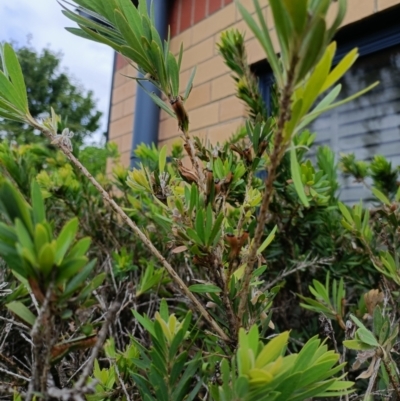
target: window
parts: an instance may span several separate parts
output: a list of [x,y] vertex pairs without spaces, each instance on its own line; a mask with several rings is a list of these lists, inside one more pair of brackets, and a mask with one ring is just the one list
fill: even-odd
[[[337,62],[350,50],[355,47],[359,47],[360,57],[350,71],[342,80],[342,91],[339,97],[344,98],[362,89],[376,81],[380,81],[380,85],[365,95],[347,104],[321,116],[309,128],[317,133],[316,145],[328,145],[336,152],[338,161],[340,153],[354,153],[357,159],[370,160],[377,154],[382,154],[395,166],[400,164],[400,26],[397,21],[400,15],[398,7],[385,13],[381,13],[343,29],[337,35],[338,50],[336,60]],[[343,201],[351,203],[356,202],[361,198],[366,197],[368,193],[361,184],[354,183],[352,178],[342,178],[342,191],[340,196]],[[264,96],[269,96],[271,85],[271,73],[260,75],[260,84]]]

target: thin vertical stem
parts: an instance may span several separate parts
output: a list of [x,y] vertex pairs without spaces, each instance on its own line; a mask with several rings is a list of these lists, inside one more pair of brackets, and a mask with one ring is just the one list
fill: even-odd
[[257,259],[257,251],[261,243],[270,203],[272,199],[273,191],[273,186],[277,173],[277,169],[281,161],[288,144],[283,139],[283,135],[285,123],[290,120],[291,99],[293,91],[295,71],[298,59],[294,58],[292,61],[290,70],[288,72],[287,82],[280,96],[280,109],[272,153],[268,170],[268,176],[266,180],[266,186],[261,205],[254,237],[249,253],[248,259],[243,278],[243,285],[240,294],[240,300],[238,312],[238,326],[242,325],[243,316],[245,312],[250,290],[250,283],[254,265]]

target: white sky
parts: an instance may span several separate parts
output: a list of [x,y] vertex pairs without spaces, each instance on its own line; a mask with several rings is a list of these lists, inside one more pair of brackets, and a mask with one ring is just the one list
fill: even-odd
[[31,35],[30,44],[38,51],[48,46],[54,51],[61,51],[64,55],[60,66],[65,69],[87,90],[92,90],[97,101],[97,107],[103,114],[100,131],[93,138],[98,139],[101,132],[105,131],[107,127],[113,60],[113,50],[100,44],[80,38],[67,32],[64,28],[76,25],[61,13],[62,7],[54,0],[0,0],[0,41],[15,41],[22,45],[26,45],[30,34]]

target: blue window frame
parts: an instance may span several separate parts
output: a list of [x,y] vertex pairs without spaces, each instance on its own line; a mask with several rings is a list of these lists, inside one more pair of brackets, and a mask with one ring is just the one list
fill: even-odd
[[[400,7],[395,7],[341,29],[335,39],[338,45],[338,50],[334,62],[338,62],[346,53],[355,47],[359,49],[360,57],[351,70],[342,80],[342,98],[358,91],[379,79],[380,85],[369,93],[354,101],[323,115],[312,124],[309,128],[317,133],[316,145],[329,145],[336,153],[338,158],[341,153],[354,153],[358,159],[371,160],[375,154],[382,154],[395,165],[400,165],[400,23]],[[352,179],[342,177],[342,191],[340,196],[343,201],[352,203],[369,195],[360,183],[354,183]],[[254,70],[260,80],[260,88],[266,102],[270,103],[271,92],[273,81],[271,72],[265,61],[254,66]]]

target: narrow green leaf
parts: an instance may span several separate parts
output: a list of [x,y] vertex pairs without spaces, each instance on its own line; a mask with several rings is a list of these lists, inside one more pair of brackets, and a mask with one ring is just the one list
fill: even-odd
[[119,10],[115,10],[115,20],[118,27],[122,35],[130,47],[144,58],[146,58],[145,54],[140,38],[142,36],[136,36],[136,35],[133,29],[133,26],[128,23],[124,16]]
[[26,113],[26,107],[23,101],[20,97],[11,83],[6,77],[4,73],[0,69],[0,98],[3,98],[14,106],[20,111],[24,113]]
[[151,97],[154,102],[168,114],[172,117],[176,119],[176,115],[171,108],[167,106],[165,102],[156,95],[155,93],[151,92],[149,92],[138,80],[138,83],[147,94]]
[[303,33],[303,30],[307,21],[308,0],[299,0],[295,1],[289,0],[283,0],[283,3],[292,21],[292,23],[295,29],[297,34],[300,35]]
[[151,23],[150,19],[147,16],[143,15],[142,15],[141,19],[142,21],[143,35],[147,40],[150,44],[152,42],[153,38],[152,39]]
[[55,259],[55,254],[53,246],[49,243],[46,243],[41,249],[38,256],[39,267],[40,271],[44,274],[45,277],[48,277],[51,272],[54,265]]
[[178,57],[178,69],[180,72],[182,60],[183,54],[183,41],[180,46],[180,49]]
[[317,292],[319,296],[319,297],[323,299],[327,305],[329,305],[331,304],[329,296],[328,289],[323,286],[319,281],[314,279],[313,282],[314,287]]
[[190,291],[196,293],[219,293],[223,291],[218,287],[212,284],[194,284],[196,285],[191,285],[189,288]]
[[[34,256],[35,254],[35,250],[33,240],[29,232],[25,226],[19,218],[17,218],[15,222],[15,231],[17,235],[19,244],[24,248],[27,248]],[[38,263],[34,263],[35,266]]]
[[364,350],[373,349],[374,347],[361,341],[357,340],[345,340],[344,342],[343,340],[343,344],[346,348],[354,350]]
[[198,235],[202,242],[202,244],[205,244],[205,240],[206,236],[205,235],[204,224],[205,222],[203,209],[198,209],[197,212],[195,222],[195,228]]
[[156,337],[155,331],[154,328],[154,324],[147,316],[143,316],[139,314],[136,310],[132,310],[132,312],[135,317],[144,328],[154,337]]
[[[300,123],[296,128],[294,132],[297,133],[301,131],[305,127],[318,117],[319,115],[323,113],[323,111],[327,106],[331,105],[334,99],[335,101],[340,92],[342,87],[339,83],[323,98],[313,110],[312,112],[303,117]],[[317,114],[320,110],[321,113]]]
[[107,40],[118,45],[124,44],[126,42],[118,31],[112,27],[109,26],[109,22],[107,21],[103,24],[99,22],[95,22],[95,20],[83,17],[81,15],[72,12],[63,6],[64,10],[62,12],[65,16],[78,24],[81,29],[85,28],[85,32],[90,35],[97,33],[98,37],[102,38],[103,40]]
[[209,240],[211,233],[211,232],[213,225],[213,214],[211,206],[211,204],[208,204],[206,211],[205,228],[205,243],[206,245],[209,244]]
[[44,203],[40,188],[36,180],[32,180],[31,190],[32,208],[33,216],[35,224],[41,223],[46,219]]
[[170,81],[171,87],[171,91],[173,96],[176,97],[179,95],[179,67],[175,57],[170,51],[168,54],[167,62],[168,68],[168,77]]
[[312,121],[323,113],[335,108],[343,105],[359,97],[368,92],[374,88],[379,84],[379,82],[375,82],[375,83],[352,95],[345,99],[332,104],[323,108],[319,108],[317,111],[316,108],[310,113],[305,116],[304,119],[307,119],[307,124],[302,123],[297,127],[296,132],[299,132],[299,130],[304,128]]
[[303,95],[303,102],[302,115],[306,114],[312,106],[319,95],[322,91],[323,86],[326,80],[329,73],[336,48],[336,43],[334,42],[327,47],[323,56],[316,66],[314,70],[310,76],[307,80]]
[[190,194],[190,200],[189,209],[189,213],[191,213],[196,205],[196,200],[197,200],[199,195],[197,186],[195,185],[197,184],[192,183]]
[[82,268],[87,264],[88,258],[85,256],[80,256],[78,257],[68,259],[70,260],[65,260],[58,269],[57,280],[57,282],[61,282],[72,277],[73,277],[80,272]]
[[291,159],[290,157],[291,163],[291,173],[294,185],[297,193],[300,199],[305,207],[309,207],[310,206],[304,190],[304,187],[301,178],[300,171],[300,167],[297,158],[295,147],[293,143],[293,141],[290,152]]
[[91,242],[91,238],[89,237],[84,237],[75,243],[67,254],[65,260],[71,258],[83,256],[88,250],[90,246]]
[[186,87],[184,95],[184,102],[185,100],[185,103],[188,98],[192,89],[193,83],[194,78],[196,73],[197,67],[196,65],[193,69]]
[[214,223],[214,225],[210,234],[209,239],[207,245],[210,246],[214,241],[220,231],[224,218],[224,214],[222,213],[220,213],[216,219]]
[[275,225],[275,226],[271,231],[268,236],[261,245],[257,251],[257,255],[260,255],[269,245],[273,240],[275,238],[275,234],[277,230],[277,225]]
[[289,55],[290,43],[293,37],[294,33],[294,29],[292,21],[286,8],[284,2],[281,0],[269,0],[270,8],[271,6],[275,27],[280,45],[281,49],[281,56],[285,66],[289,69],[289,62],[290,64]]
[[304,40],[302,42],[302,46],[300,52],[300,62],[298,76],[298,82],[300,82],[312,68],[318,60],[324,45],[326,27],[325,20],[319,16],[314,16],[313,23],[308,30]]
[[6,307],[13,313],[21,319],[26,323],[33,327],[33,324],[34,326],[36,319],[36,317],[22,302],[14,301],[13,302],[6,304]]
[[267,56],[269,62],[274,73],[275,78],[279,86],[283,85],[282,84],[282,80],[280,64],[271,40],[268,27],[266,25],[264,16],[260,6],[258,0],[254,0],[254,3],[258,17],[262,26],[262,31],[259,27],[251,15],[238,0],[236,0],[236,4],[244,20],[259,42],[262,46]]
[[140,38],[143,34],[141,19],[140,15],[137,9],[130,0],[118,0],[119,6],[120,4],[119,10],[122,12],[128,23],[128,24],[133,31],[136,38]]
[[[86,27],[83,25],[79,25],[82,30],[86,35],[90,36],[91,39],[97,42],[105,44],[113,49],[118,52],[121,52],[121,46],[126,42],[124,41],[113,41],[102,35],[98,33],[91,28]],[[78,35],[81,36],[83,35]]]
[[[140,54],[136,51],[130,47],[126,46],[121,46],[119,52],[123,55],[137,64],[137,67],[133,66],[136,70],[148,73],[153,77],[157,74],[149,59],[147,57]],[[131,77],[134,79],[140,84],[139,78]],[[152,82],[157,86],[156,82],[152,80]]]
[[374,186],[371,190],[372,192],[375,196],[378,199],[384,204],[388,206],[391,206],[391,202],[389,200],[386,196],[385,194],[384,194],[375,187]]
[[56,244],[56,259],[55,261],[57,265],[60,265],[67,251],[75,238],[78,228],[78,222],[79,224],[78,218],[74,218],[67,222],[64,226],[61,231],[57,239]]
[[327,78],[322,88],[322,92],[328,89],[336,83],[351,67],[357,59],[359,55],[357,47],[346,55],[339,63],[330,73]]
[[[20,114],[6,111],[6,110],[0,108],[0,117],[9,120],[23,123],[24,121],[25,123],[25,117]],[[1,98],[0,100],[1,102]]]
[[96,264],[97,260],[95,259],[94,259],[87,264],[76,276],[72,278],[72,280],[68,283],[64,292],[65,295],[70,294],[71,294],[82,285],[92,271]]
[[167,147],[168,146],[164,145],[159,152],[159,170],[160,174],[164,172],[166,161],[166,157]]
[[7,67],[8,74],[15,89],[24,106],[25,113],[28,113],[28,102],[26,88],[23,75],[22,70],[17,57],[12,47],[7,43],[4,46],[4,59],[3,61]]

